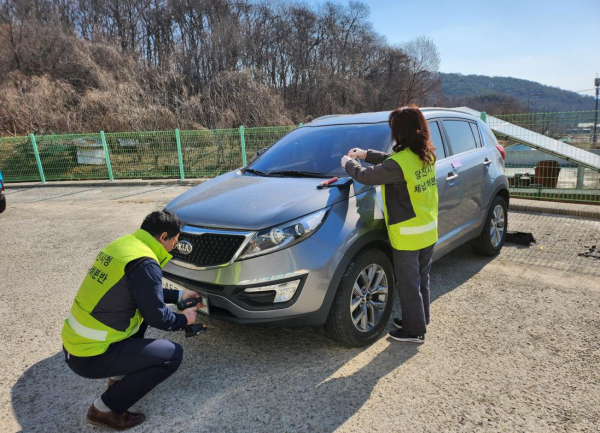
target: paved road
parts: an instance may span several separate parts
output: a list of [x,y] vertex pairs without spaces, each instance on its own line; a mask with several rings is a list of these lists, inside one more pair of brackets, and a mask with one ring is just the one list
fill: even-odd
[[[600,245],[600,221],[512,212],[510,216],[510,229],[533,232],[538,242],[530,248],[507,245],[496,259],[476,257],[466,245],[435,263],[432,272],[432,321],[425,345],[417,347],[381,339],[366,349],[348,349],[317,335],[310,329],[254,329],[208,320],[210,331],[194,340],[152,329],[150,336],[173,339],[183,345],[186,357],[178,372],[133,408],[148,414],[147,423],[131,431],[266,432],[358,432],[485,431],[534,432],[595,431],[600,421],[600,316],[600,261],[576,256],[587,245]],[[8,210],[0,216],[0,297],[0,431],[104,431],[85,424],[86,408],[103,390],[107,382],[81,379],[66,368],[60,350],[60,329],[79,284],[99,249],[116,237],[136,229],[147,212],[163,207],[170,199],[188,188],[179,186],[148,186],[144,187],[8,189]]]

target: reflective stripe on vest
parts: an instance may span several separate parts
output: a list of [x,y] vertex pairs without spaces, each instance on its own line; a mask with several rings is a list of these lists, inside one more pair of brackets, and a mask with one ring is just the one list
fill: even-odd
[[391,245],[397,250],[413,251],[429,247],[437,242],[438,210],[438,193],[436,179],[435,165],[425,165],[417,155],[409,149],[405,149],[390,156],[401,168],[405,180],[414,217],[391,225],[388,224],[389,218],[386,196],[386,192],[394,193],[386,190],[386,185],[382,185],[385,218]]
[[67,319],[68,323],[73,330],[80,336],[92,340],[101,341],[105,341],[108,333],[107,331],[102,331],[89,328],[83,325],[76,320],[71,311]]
[[400,232],[400,234],[405,235],[412,235],[425,233],[433,230],[437,228],[437,220],[434,221],[428,224],[422,226],[410,227],[401,227],[399,228]]
[[95,356],[104,353],[111,344],[128,338],[138,331],[143,320],[141,314],[134,305],[127,308],[123,305],[111,303],[124,299],[122,296],[105,296],[112,290],[128,290],[128,282],[125,276],[125,266],[136,259],[146,257],[157,261],[162,268],[172,257],[159,242],[147,232],[140,229],[133,234],[124,236],[107,245],[98,255],[92,267],[84,279],[72,305],[70,313],[64,323],[61,334],[63,345],[70,354],[81,357]]

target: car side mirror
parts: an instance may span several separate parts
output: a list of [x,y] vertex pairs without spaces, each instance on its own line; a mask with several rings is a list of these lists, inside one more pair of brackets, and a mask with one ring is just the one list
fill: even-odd
[[257,158],[266,152],[268,148],[262,148],[253,156],[250,162],[250,163],[254,162]]

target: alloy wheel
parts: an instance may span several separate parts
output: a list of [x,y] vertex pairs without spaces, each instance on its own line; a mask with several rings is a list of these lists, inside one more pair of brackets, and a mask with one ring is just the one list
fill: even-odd
[[376,264],[371,264],[362,270],[354,283],[350,303],[350,311],[353,323],[356,329],[361,332],[367,332],[373,329],[379,322],[384,312],[388,298],[388,280],[383,268]]
[[497,248],[500,244],[504,235],[505,227],[505,213],[503,208],[499,203],[494,209],[491,219],[490,230],[490,237],[491,243],[494,248]]

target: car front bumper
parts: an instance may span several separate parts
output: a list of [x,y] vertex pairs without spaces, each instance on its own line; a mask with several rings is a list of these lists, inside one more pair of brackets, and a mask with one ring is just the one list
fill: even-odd
[[[276,326],[285,326],[316,325],[321,324],[323,315],[319,312],[322,306],[333,276],[343,255],[331,247],[312,238],[290,247],[270,254],[236,262],[224,267],[204,270],[198,270],[178,265],[178,260],[173,260],[164,267],[163,276],[186,288],[203,294],[208,298],[211,317],[245,325]],[[299,284],[293,297],[287,302],[258,305],[240,297],[245,288],[270,285],[299,279]]]

